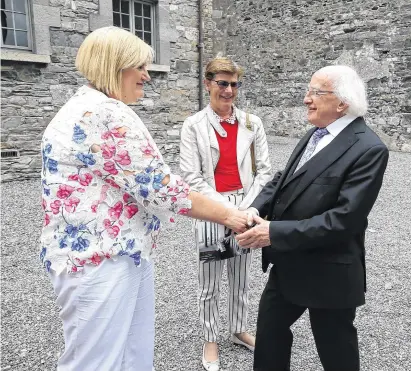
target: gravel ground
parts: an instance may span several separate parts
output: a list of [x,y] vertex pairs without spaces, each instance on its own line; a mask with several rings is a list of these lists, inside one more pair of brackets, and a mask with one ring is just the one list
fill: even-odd
[[[410,291],[411,243],[411,154],[392,152],[382,191],[371,214],[367,237],[367,261],[368,283],[367,304],[358,310],[356,322],[359,334],[362,370],[377,371],[402,371],[411,370],[411,295]],[[40,182],[36,180],[1,184],[2,196],[2,268],[1,277],[2,287],[1,370],[54,370],[58,356],[63,348],[62,330],[50,283],[38,261],[39,237],[42,221],[40,202]],[[181,218],[174,229],[163,233],[160,245],[156,267],[156,342],[155,365],[157,371],[190,371],[201,370],[201,353],[202,345],[197,318],[196,295],[196,262],[189,220]],[[291,367],[293,371],[314,371],[322,369],[315,349],[308,318],[305,314],[294,326],[295,339]],[[227,313],[223,310],[221,317],[223,330],[220,342],[220,355],[222,371],[235,370],[252,371],[252,353],[230,343],[227,328]],[[260,252],[255,252],[251,280],[250,310],[249,329],[255,334],[256,317],[259,299],[268,276],[260,271]],[[292,139],[274,137],[270,150],[274,169],[283,167],[296,142]],[[221,308],[226,308],[226,285],[224,285]]]

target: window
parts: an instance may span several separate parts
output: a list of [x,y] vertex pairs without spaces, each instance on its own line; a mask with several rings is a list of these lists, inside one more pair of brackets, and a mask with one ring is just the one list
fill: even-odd
[[10,48],[31,50],[31,38],[29,16],[29,12],[27,0],[1,0],[1,28],[2,30],[1,47]]
[[113,23],[114,25],[130,31],[139,37],[154,48],[155,48],[155,7],[153,3],[146,1],[124,0],[113,0]]

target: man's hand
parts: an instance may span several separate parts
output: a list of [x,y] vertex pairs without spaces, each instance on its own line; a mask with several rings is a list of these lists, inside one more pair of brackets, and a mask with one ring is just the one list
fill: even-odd
[[252,228],[245,232],[236,236],[236,239],[239,245],[243,248],[260,248],[271,245],[269,231],[270,222],[263,219],[255,215],[253,218],[256,225]]
[[247,216],[246,212],[237,210],[238,209],[233,208],[232,209],[228,209],[228,215],[223,224],[228,228],[232,230],[237,233],[241,233],[247,230]]
[[245,212],[247,215],[247,223],[248,227],[250,227],[254,226],[255,222],[253,217],[255,216],[259,216],[259,213],[257,209],[253,207],[251,207],[247,209],[246,208]]

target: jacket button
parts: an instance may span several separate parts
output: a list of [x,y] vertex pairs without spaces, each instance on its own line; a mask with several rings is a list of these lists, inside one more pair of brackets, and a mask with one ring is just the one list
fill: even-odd
[[275,220],[276,219],[276,215],[274,215],[276,214],[272,215],[272,220]]
[[276,202],[276,204],[279,204],[281,200],[279,199],[277,199]]

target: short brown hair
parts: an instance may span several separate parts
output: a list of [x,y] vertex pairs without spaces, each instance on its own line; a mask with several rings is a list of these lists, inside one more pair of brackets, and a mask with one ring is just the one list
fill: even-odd
[[78,51],[75,65],[78,70],[97,90],[101,91],[107,95],[113,94],[121,97],[122,69],[135,68],[152,63],[154,53],[153,49],[142,40],[129,31],[111,26],[96,29],[87,36],[81,45]]
[[237,74],[239,79],[243,76],[244,72],[243,68],[242,68],[236,63],[230,59],[226,57],[216,57],[209,62],[206,67],[205,74],[205,78],[209,80],[213,79],[216,74],[220,73]]

